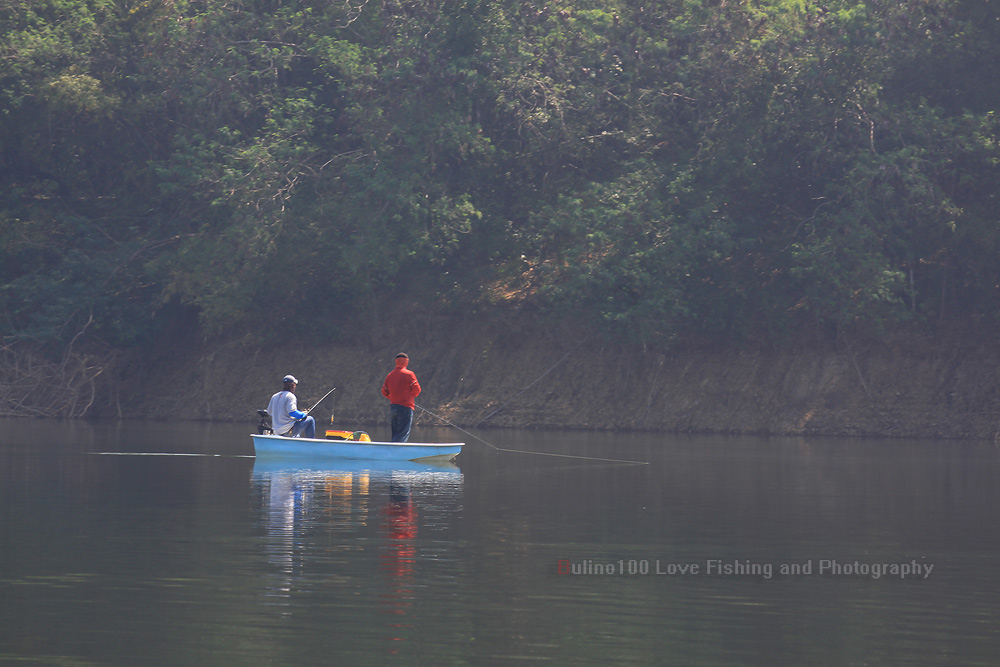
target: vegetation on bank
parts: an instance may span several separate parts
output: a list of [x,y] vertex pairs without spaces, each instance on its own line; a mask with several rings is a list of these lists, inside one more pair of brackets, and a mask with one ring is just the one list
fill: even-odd
[[444,312],[514,300],[659,348],[686,336],[727,340],[884,325],[922,327],[971,318],[993,325],[1000,314],[1000,170],[1000,5],[976,0],[758,0],[348,0],[334,3],[303,0],[0,0],[0,331],[6,350],[24,340],[63,354],[88,342],[119,349],[156,343],[177,318],[196,318],[206,335],[269,334],[289,327],[318,341],[342,335],[338,325],[377,327],[393,299],[407,299]]

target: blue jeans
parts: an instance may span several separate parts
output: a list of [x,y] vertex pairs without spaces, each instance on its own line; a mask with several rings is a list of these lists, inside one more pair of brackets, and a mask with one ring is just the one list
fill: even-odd
[[409,437],[414,411],[412,408],[396,404],[390,404],[391,428],[391,442],[407,442]]
[[295,422],[288,434],[289,437],[298,437],[315,438],[315,419],[311,416],[307,416],[303,419]]

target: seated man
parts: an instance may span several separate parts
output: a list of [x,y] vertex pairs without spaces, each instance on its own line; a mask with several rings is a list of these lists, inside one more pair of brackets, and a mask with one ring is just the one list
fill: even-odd
[[314,418],[297,409],[297,400],[294,392],[297,385],[297,379],[291,375],[286,375],[283,379],[283,390],[276,393],[271,397],[268,407],[268,411],[272,418],[272,427],[275,435],[279,435],[287,437],[298,437],[315,438],[315,422]]

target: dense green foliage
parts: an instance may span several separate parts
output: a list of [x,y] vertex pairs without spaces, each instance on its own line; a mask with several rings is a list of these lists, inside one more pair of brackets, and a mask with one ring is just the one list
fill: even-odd
[[197,313],[206,333],[266,332],[288,326],[328,337],[347,321],[382,323],[391,299],[418,300],[431,310],[514,299],[658,346],[688,334],[726,338],[794,333],[802,327],[925,325],[968,318],[996,322],[1000,304],[1000,218],[997,205],[1000,84],[1000,5],[990,1],[714,0],[350,0],[334,3],[303,0],[0,0],[0,336],[62,345],[83,331],[117,347],[156,340],[158,322],[181,311]]

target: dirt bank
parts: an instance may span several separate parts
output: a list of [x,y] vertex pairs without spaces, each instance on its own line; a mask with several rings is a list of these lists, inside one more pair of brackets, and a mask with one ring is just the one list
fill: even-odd
[[120,403],[126,415],[252,422],[286,372],[300,378],[300,402],[308,405],[334,385],[338,389],[317,413],[324,422],[333,408],[339,424],[383,422],[388,409],[378,390],[396,352],[406,351],[425,390],[417,403],[463,428],[479,426],[542,428],[632,429],[658,431],[995,439],[1000,428],[1000,395],[997,390],[1000,355],[996,347],[913,338],[766,349],[680,350],[662,355],[579,337],[572,329],[554,330],[525,317],[489,321],[473,319],[424,321],[376,342],[315,346],[250,346],[237,343],[206,345],[197,341],[183,341],[129,373],[120,386]]

